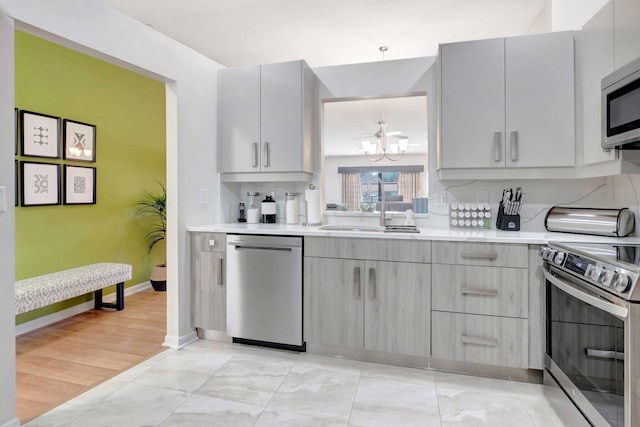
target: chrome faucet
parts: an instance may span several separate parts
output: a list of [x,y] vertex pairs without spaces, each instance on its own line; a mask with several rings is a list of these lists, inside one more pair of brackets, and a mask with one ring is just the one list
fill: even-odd
[[381,178],[377,176],[373,176],[369,181],[367,191],[371,202],[371,184],[375,179],[379,185],[379,190],[381,202],[380,213],[380,226],[384,227],[386,225],[385,212],[385,199],[384,184]]

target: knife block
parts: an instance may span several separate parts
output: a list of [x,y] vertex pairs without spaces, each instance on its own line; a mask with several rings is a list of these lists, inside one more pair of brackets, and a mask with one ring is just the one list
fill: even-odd
[[504,214],[504,206],[500,202],[497,216],[496,221],[496,228],[501,230],[508,231],[520,231],[520,214],[512,215],[508,215]]

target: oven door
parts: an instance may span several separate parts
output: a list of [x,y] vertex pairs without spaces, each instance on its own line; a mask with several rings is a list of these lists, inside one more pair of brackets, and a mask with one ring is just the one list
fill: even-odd
[[625,374],[624,363],[625,321],[628,317],[629,311],[627,302],[606,294],[598,289],[587,288],[574,276],[556,269],[545,263],[544,273],[546,280],[547,303],[546,326],[547,330],[546,353],[546,368],[589,421],[596,426],[625,426]]

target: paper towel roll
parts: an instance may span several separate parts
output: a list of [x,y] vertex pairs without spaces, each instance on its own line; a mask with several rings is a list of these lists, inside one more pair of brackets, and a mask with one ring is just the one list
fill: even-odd
[[305,192],[306,214],[306,223],[309,225],[318,225],[322,223],[321,216],[321,209],[320,194],[320,190],[316,189],[306,189]]

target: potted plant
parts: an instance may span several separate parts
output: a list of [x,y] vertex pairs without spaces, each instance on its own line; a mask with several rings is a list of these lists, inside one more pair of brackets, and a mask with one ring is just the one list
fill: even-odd
[[[164,241],[166,237],[166,188],[160,183],[161,191],[156,193],[145,191],[143,192],[140,200],[135,204],[138,208],[136,214],[150,220],[149,224],[151,228],[144,238],[147,244],[149,254],[154,246],[160,242]],[[151,274],[150,281],[155,291],[166,291],[166,245],[163,251],[163,263],[153,267]]]

